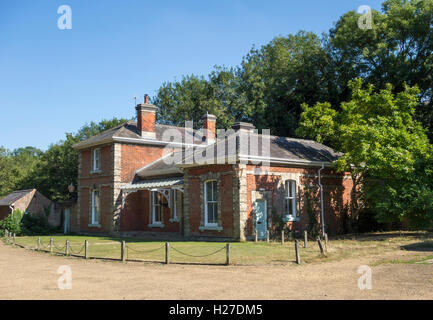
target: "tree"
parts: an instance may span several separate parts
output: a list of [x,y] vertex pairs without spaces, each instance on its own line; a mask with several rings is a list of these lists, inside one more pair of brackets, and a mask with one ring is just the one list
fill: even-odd
[[351,171],[355,184],[352,194],[351,218],[355,222],[362,208],[366,204],[374,208],[380,221],[406,220],[414,227],[425,226],[432,222],[433,202],[429,196],[433,196],[432,161],[433,150],[423,127],[415,118],[415,109],[418,103],[419,88],[406,86],[403,91],[397,94],[393,94],[393,87],[389,84],[383,89],[375,93],[373,85],[367,85],[364,89],[362,80],[358,79],[349,83],[352,94],[351,100],[341,104],[339,113],[328,103],[319,103],[312,107],[304,104],[298,134],[332,143],[336,149],[345,154],[335,162],[339,171]]
[[242,62],[238,72],[240,80],[240,90],[246,97],[245,101],[246,105],[242,108],[248,120],[252,121],[258,129],[269,128],[274,135],[294,136],[301,111],[302,102],[313,104],[331,97],[338,98],[333,93],[335,89],[332,84],[333,76],[329,69],[331,57],[327,54],[325,40],[309,32],[300,31],[299,33],[285,37],[277,37],[268,44],[259,49],[252,49]]
[[33,174],[39,162],[42,151],[33,147],[17,148],[11,152],[3,148],[0,148],[0,198],[18,189],[27,189],[34,188],[26,183],[27,177]]
[[238,109],[240,99],[237,89],[238,85],[237,78],[233,69],[228,69],[221,67],[215,67],[215,70],[210,74],[208,79],[201,77],[197,77],[193,75],[184,77],[181,81],[177,81],[173,83],[164,83],[153,100],[154,104],[158,106],[157,118],[159,123],[180,126],[184,126],[186,121],[193,121],[196,128],[202,127],[202,117],[207,113],[214,114],[217,118],[217,127],[222,128],[230,127],[240,113]]
[[372,11],[373,22],[372,29],[359,29],[358,24],[359,14],[352,11],[342,16],[331,30],[329,39],[334,58],[335,70],[339,75],[339,86],[344,92],[347,81],[358,77],[363,78],[366,83],[371,83],[378,89],[385,89],[387,83],[392,84],[394,93],[403,91],[406,84],[413,86],[417,85],[420,90],[416,116],[429,130],[430,138],[433,138],[433,103],[432,99],[433,77],[433,0],[387,0],[382,5],[382,12]]

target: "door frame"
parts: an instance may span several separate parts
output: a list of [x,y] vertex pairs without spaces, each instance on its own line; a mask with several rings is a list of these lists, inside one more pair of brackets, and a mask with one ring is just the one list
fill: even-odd
[[[69,233],[70,229],[70,224],[71,208],[67,207],[69,208],[64,208],[64,215],[63,230],[64,234],[65,234]],[[66,214],[67,213],[69,214]]]

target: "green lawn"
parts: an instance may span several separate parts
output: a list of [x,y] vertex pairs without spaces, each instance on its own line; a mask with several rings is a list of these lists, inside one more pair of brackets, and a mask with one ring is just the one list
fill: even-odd
[[[300,255],[303,263],[333,260],[369,255],[379,255],[387,251],[400,250],[405,247],[412,248],[431,249],[430,254],[433,250],[433,234],[421,232],[415,232],[401,236],[392,233],[363,235],[355,238],[347,237],[343,240],[331,239],[325,258],[320,253],[318,245],[315,241],[309,241],[308,248],[303,248],[303,242],[300,241]],[[89,256],[93,258],[120,259],[121,241],[126,241],[127,260],[155,262],[165,262],[165,242],[143,241],[135,239],[104,237],[78,236],[52,236],[54,240],[54,253],[65,253],[65,241],[69,239],[72,254],[84,256],[84,240],[89,240]],[[294,242],[288,242],[283,245],[277,242],[268,243],[264,242],[246,242],[244,243],[231,243],[230,258],[232,264],[243,265],[293,264],[295,260]],[[225,243],[205,242],[170,242],[170,262],[175,263],[189,263],[224,264],[226,257]],[[29,249],[36,249],[38,237],[16,237],[16,243]],[[50,236],[41,236],[41,249],[49,251]]]

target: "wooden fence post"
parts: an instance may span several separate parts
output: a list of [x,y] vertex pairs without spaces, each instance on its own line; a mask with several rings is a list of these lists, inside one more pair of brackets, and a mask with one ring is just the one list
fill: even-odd
[[327,250],[328,248],[328,235],[329,234],[325,233],[325,246]]
[[85,253],[84,257],[85,259],[89,259],[88,246],[88,240],[85,240],[84,249],[85,249]]
[[121,246],[121,261],[124,262],[126,261],[126,242],[124,241],[122,241]]
[[270,233],[268,229],[266,232],[266,240],[268,244],[270,241]]
[[40,251],[41,244],[41,240],[40,237],[38,237],[37,242],[37,251]]
[[230,243],[227,243],[226,246],[226,265],[230,265]]
[[284,230],[282,230],[281,235],[281,244],[284,245],[285,241],[285,235]]
[[8,239],[9,241],[8,236],[9,235],[8,232],[10,232],[6,229],[5,228],[5,233],[4,233],[6,241],[7,244],[9,242]]
[[65,249],[66,247],[65,251],[66,255],[69,255],[70,248],[70,244],[69,240],[66,240]]
[[320,237],[317,238],[317,239],[320,250],[322,255],[324,255],[324,251]]
[[166,241],[165,248],[165,263],[168,264],[170,263],[170,244],[167,242]]
[[307,248],[308,246],[308,232],[306,231],[304,231],[304,248]]
[[53,253],[53,238],[50,238],[50,253]]
[[301,264],[300,256],[299,247],[299,241],[297,240],[295,240],[295,246],[296,258],[296,262],[297,264]]

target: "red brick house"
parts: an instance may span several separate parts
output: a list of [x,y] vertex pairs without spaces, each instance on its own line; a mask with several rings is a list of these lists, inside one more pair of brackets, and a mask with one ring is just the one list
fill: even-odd
[[328,233],[340,233],[343,229],[343,224],[349,202],[352,182],[348,173],[343,174],[337,173],[332,169],[332,162],[340,156],[330,148],[313,141],[258,134],[253,125],[246,123],[237,123],[223,136],[216,133],[216,116],[206,114],[203,118],[203,130],[198,130],[157,124],[155,120],[157,107],[148,103],[147,97],[145,103],[137,106],[137,122],[128,122],[74,145],[79,150],[78,205],[77,224],[81,233],[96,233],[130,235],[149,235],[166,238],[241,240],[254,238],[256,230],[259,238],[265,238],[267,229],[272,229],[277,220],[282,220],[294,230],[303,231],[313,215],[320,218],[321,209],[319,175],[322,183],[324,222]]

